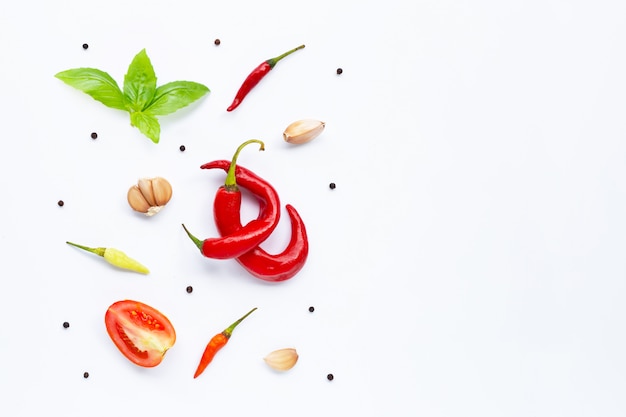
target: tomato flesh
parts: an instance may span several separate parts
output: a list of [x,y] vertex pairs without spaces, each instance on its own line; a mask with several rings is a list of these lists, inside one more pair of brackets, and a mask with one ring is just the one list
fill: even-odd
[[119,336],[125,344],[126,348],[132,352],[134,357],[140,358],[144,360],[148,358],[148,351],[143,351],[136,347],[132,340],[129,337],[124,330],[120,325],[116,325],[116,329]]
[[135,364],[144,367],[154,367],[161,363],[166,352],[174,345],[176,338],[174,327],[165,315],[154,308],[138,301],[124,300],[112,304],[107,310],[105,317],[106,329],[113,342],[123,355]]

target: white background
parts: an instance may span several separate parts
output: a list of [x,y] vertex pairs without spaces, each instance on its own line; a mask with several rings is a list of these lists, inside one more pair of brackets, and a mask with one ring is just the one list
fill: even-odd
[[[13,416],[54,415],[245,415],[271,413],[275,416],[622,416],[626,414],[625,304],[626,196],[625,179],[626,3],[619,1],[330,1],[63,1],[35,1],[3,4],[0,14],[0,100],[2,188],[0,312],[0,414]],[[225,176],[198,169],[203,162],[230,158],[237,145],[250,137],[265,140],[265,153],[246,148],[238,161],[273,183],[283,202],[295,205],[307,224],[312,252],[304,269],[292,280],[273,286],[252,278],[234,262],[204,259],[181,229],[182,221],[199,237],[216,236],[211,212],[213,195]],[[120,83],[133,56],[145,47],[160,83],[186,79],[207,85],[212,93],[188,108],[161,119],[161,143],[154,144],[129,125],[128,114],[108,108],[53,77],[58,71],[85,66],[106,70]],[[126,298],[143,301],[167,314],[177,330],[177,342],[157,368],[142,369],[125,360],[107,336],[102,319],[108,305]],[[153,219],[130,211],[125,192],[141,176],[167,177],[175,189],[171,202]],[[148,277],[113,269],[102,259],[67,246],[65,241],[120,248],[152,269]],[[225,111],[246,75],[259,63],[303,43],[307,46],[279,63],[233,113]],[[237,328],[230,341],[200,378],[191,378],[207,341],[255,305],[258,309]],[[327,122],[325,133],[305,146],[290,146],[282,141],[282,131],[291,121],[313,117]],[[295,346],[301,357],[295,368],[279,375],[261,361],[271,350]],[[285,213],[265,248],[278,252],[290,234]],[[243,216],[255,213],[249,200]]]

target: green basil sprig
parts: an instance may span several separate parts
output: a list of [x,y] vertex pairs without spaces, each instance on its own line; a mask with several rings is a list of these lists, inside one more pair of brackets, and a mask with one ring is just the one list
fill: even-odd
[[159,143],[160,135],[160,125],[156,116],[163,116],[174,112],[194,102],[210,91],[206,86],[195,82],[187,81],[174,81],[157,87],[157,80],[153,67],[144,48],[133,59],[124,78],[123,92],[119,87],[116,81],[106,72],[92,68],[76,68],[57,73],[55,77],[69,85],[86,93],[96,100],[111,108],[130,112],[131,125],[138,128],[141,132],[155,143]]

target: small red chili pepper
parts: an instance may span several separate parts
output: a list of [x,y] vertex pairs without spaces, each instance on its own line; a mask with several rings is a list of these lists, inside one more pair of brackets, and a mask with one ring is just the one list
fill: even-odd
[[232,324],[222,332],[215,335],[208,343],[204,351],[196,371],[195,370],[194,378],[196,378],[203,372],[213,359],[217,352],[226,345],[232,334],[235,328],[240,323],[257,308],[255,307],[242,317]]
[[[271,254],[258,246],[252,250],[236,258],[239,264],[255,277],[266,281],[277,282],[289,279],[296,275],[303,267],[307,259],[309,250],[308,239],[304,222],[294,207],[288,204],[286,208],[291,222],[291,239],[285,250],[278,254]],[[242,227],[239,212],[232,211],[215,217],[217,229],[222,236],[234,233]],[[207,169],[220,168],[226,171],[230,169],[230,161],[220,160],[205,164],[201,167]],[[236,172],[237,177],[240,182],[248,173],[245,168],[238,166]]]
[[236,152],[229,167],[225,184],[218,189],[214,202],[214,217],[229,216],[231,212],[239,215],[242,197],[238,186],[245,188],[258,198],[263,208],[258,217],[235,232],[218,238],[209,238],[201,240],[192,235],[183,224],[183,228],[205,257],[216,259],[226,259],[235,258],[253,249],[268,238],[276,227],[280,218],[280,201],[277,193],[271,185],[253,174],[248,176],[243,180],[239,178],[239,186],[237,182],[238,178],[235,173],[239,168],[236,164],[237,157],[242,148],[252,142],[260,143],[263,149],[263,142],[256,140],[250,140],[240,145]]
[[305,45],[301,45],[276,57],[267,60],[262,63],[253,70],[244,81],[237,93],[231,105],[226,109],[229,112],[237,108],[246,96],[259,82],[263,78],[269,73],[280,60],[296,51],[305,47]]

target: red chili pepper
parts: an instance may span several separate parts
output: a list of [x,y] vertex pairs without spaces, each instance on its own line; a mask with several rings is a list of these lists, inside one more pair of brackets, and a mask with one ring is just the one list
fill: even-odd
[[213,359],[217,352],[226,345],[232,334],[235,328],[240,323],[257,308],[255,307],[242,317],[229,326],[229,327],[222,332],[215,335],[206,346],[196,371],[195,370],[194,378],[196,378],[203,372]]
[[[243,267],[254,276],[265,281],[279,282],[292,278],[302,269],[307,259],[309,250],[308,239],[304,222],[294,207],[290,205],[285,205],[291,222],[291,239],[285,250],[278,254],[270,254],[258,246],[252,250],[236,258]],[[234,233],[242,227],[239,213],[233,211],[214,217],[220,235],[226,235]],[[230,162],[225,160],[219,160],[202,165],[204,169],[220,168],[226,171],[230,169]],[[239,165],[236,170],[237,179],[241,182],[250,172]]]
[[294,52],[305,47],[305,45],[301,45],[274,58],[268,59],[255,68],[244,81],[237,93],[231,105],[227,109],[228,113],[239,106],[242,101],[246,96],[259,82],[263,78],[269,73],[280,60]]
[[260,143],[263,150],[263,142],[256,140],[251,140],[240,145],[232,159],[225,183],[217,191],[214,203],[214,217],[227,216],[234,212],[239,216],[242,196],[238,186],[245,188],[257,197],[264,209],[259,216],[235,232],[218,238],[209,238],[201,240],[192,235],[183,224],[183,228],[205,257],[216,259],[226,259],[235,258],[253,249],[268,238],[276,227],[280,218],[280,201],[277,193],[271,185],[253,174],[244,178],[238,178],[235,173],[237,169],[236,160],[241,149],[248,144],[253,142]]

